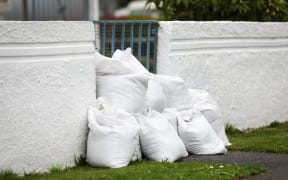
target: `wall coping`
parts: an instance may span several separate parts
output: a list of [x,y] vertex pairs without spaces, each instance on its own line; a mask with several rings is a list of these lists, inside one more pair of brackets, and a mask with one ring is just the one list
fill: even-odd
[[[173,35],[172,39],[182,39],[186,38],[190,39],[211,38],[222,38],[220,37],[227,38],[235,37],[242,38],[259,38],[263,37],[268,38],[288,38],[288,22],[252,22],[246,21],[248,22],[240,21],[160,21],[160,27],[165,27],[166,30],[170,29],[170,32],[173,33],[177,32],[177,36]],[[189,29],[189,31],[186,30]]]
[[37,43],[42,42],[40,43],[63,42],[85,42],[89,41],[90,42],[95,41],[95,37],[94,26],[92,22],[86,21],[0,21],[0,43]]

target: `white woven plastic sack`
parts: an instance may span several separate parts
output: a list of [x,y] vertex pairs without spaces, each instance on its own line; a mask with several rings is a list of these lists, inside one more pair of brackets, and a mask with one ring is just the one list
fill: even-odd
[[158,111],[158,112],[162,112],[164,110],[167,105],[167,98],[164,91],[163,87],[156,81],[154,79],[150,79],[148,83],[148,88],[146,93],[145,104],[146,108],[147,108]]
[[87,145],[87,161],[91,166],[98,167],[104,167],[117,168],[127,166],[133,157],[137,145],[139,129],[139,126],[134,117],[130,114],[121,110],[112,108],[104,104],[99,103],[96,105],[90,106],[88,110],[88,121],[89,131]]
[[199,112],[197,112],[194,108],[193,113],[191,110],[191,115],[189,119],[183,119],[180,117],[178,117],[178,132],[185,145],[187,151],[194,154],[219,154],[226,153],[227,150],[226,150],[224,145],[221,139],[219,138],[203,115]]
[[99,74],[96,78],[96,93],[97,97],[103,97],[113,104],[113,106],[124,110],[128,112],[143,112],[145,108],[145,98],[147,87],[149,77],[141,74],[128,74],[126,75],[106,75],[100,76]]
[[114,53],[112,57],[112,58],[116,60],[124,63],[128,65],[132,70],[135,73],[150,74],[149,72],[140,62],[132,53],[131,48],[127,48],[126,50],[121,50],[117,49]]
[[133,68],[131,67],[129,63],[104,56],[97,52],[95,52],[96,70],[96,74],[99,75],[115,75],[126,74],[130,74],[134,72]]
[[153,79],[160,84],[163,88],[167,98],[167,107],[171,108],[175,108],[178,112],[190,110],[193,108],[191,96],[190,95],[187,87],[184,81],[179,77],[173,76],[160,75],[157,75],[153,76]]
[[150,110],[146,116],[140,114],[136,115],[141,128],[140,133],[140,142],[143,154],[149,159],[160,162],[165,161],[174,162],[174,161],[187,156],[188,154],[183,143],[179,137],[177,133],[172,126],[168,121],[163,115],[156,111]]
[[207,91],[203,90],[193,89],[189,89],[190,96],[192,97],[192,101],[193,103],[204,116],[210,124],[216,133],[220,138],[223,142],[225,146],[232,145],[229,141],[225,132],[225,128],[224,123],[222,119],[221,114],[219,111],[218,106],[216,102]]

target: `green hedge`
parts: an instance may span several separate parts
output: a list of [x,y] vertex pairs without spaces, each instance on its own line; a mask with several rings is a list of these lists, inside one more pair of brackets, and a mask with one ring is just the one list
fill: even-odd
[[159,10],[161,10],[163,14],[163,18],[166,20],[187,20],[206,21],[221,20],[244,21],[288,21],[288,0],[148,0],[147,4],[154,2]]

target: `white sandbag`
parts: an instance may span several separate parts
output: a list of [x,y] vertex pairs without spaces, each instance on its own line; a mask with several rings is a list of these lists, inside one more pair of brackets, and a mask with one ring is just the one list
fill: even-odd
[[96,78],[96,93],[97,97],[101,96],[105,98],[114,105],[112,106],[122,109],[127,112],[143,112],[145,108],[145,96],[147,88],[148,76],[140,74],[128,74],[126,75],[106,75],[100,76],[99,74]]
[[121,62],[123,62],[129,66],[132,70],[135,73],[150,74],[149,72],[140,62],[132,53],[131,48],[127,48],[126,50],[121,50],[117,49],[114,53],[112,57],[112,58]]
[[137,139],[139,131],[139,126],[134,117],[130,114],[121,110],[117,109],[109,108],[104,104],[99,105],[90,106],[88,110],[88,121],[89,131],[87,143],[87,161],[91,166],[98,167],[104,167],[117,168],[127,166],[131,160],[135,151],[137,144]]
[[178,119],[177,121],[178,115],[177,117],[178,113],[177,110],[174,108],[165,108],[163,112],[161,113],[170,123],[177,133],[178,133]]
[[135,115],[138,121],[141,128],[140,133],[140,142],[143,154],[149,159],[161,162],[164,161],[174,162],[176,160],[187,156],[188,154],[183,143],[176,132],[168,121],[163,115],[156,111],[150,110],[146,116],[139,114]]
[[218,111],[212,110],[202,110],[201,112],[208,121],[216,133],[223,142],[225,146],[229,146],[231,145],[225,131],[225,126],[220,113]]
[[180,117],[178,117],[178,132],[185,145],[187,151],[194,154],[219,154],[226,153],[227,150],[226,150],[224,145],[221,139],[219,138],[203,115],[199,112],[197,112],[194,108],[193,113],[191,110],[191,115],[189,119],[183,119]]
[[167,100],[167,107],[171,108],[175,108],[176,110],[180,112],[189,110],[193,108],[191,96],[190,95],[187,87],[185,83],[180,77],[175,76],[157,75],[156,75],[152,78],[156,81],[161,84],[162,88],[163,87],[166,94]]
[[95,53],[96,69],[96,74],[99,75],[107,75],[126,74],[130,74],[134,72],[133,68],[130,65],[130,64],[124,61],[120,61],[112,58],[107,57],[103,55],[102,55],[96,51]]
[[195,105],[200,111],[204,116],[210,124],[216,133],[220,138],[223,142],[225,146],[232,145],[229,141],[225,132],[225,126],[221,116],[221,114],[218,108],[217,102],[215,101],[207,91],[203,90],[193,89],[189,89],[189,93],[192,99],[193,105]]
[[164,91],[163,87],[156,81],[154,79],[150,79],[148,82],[148,88],[146,94],[145,103],[145,107],[150,109],[155,110],[159,112],[161,112],[164,110],[167,105],[167,98]]
[[[99,110],[106,114],[111,114],[109,115],[117,114],[117,109],[114,108],[112,104],[108,100],[103,97],[98,97],[96,101],[90,106],[94,107]],[[140,144],[139,133],[135,138],[135,139],[134,143],[136,144],[134,152],[131,160],[133,161],[142,160],[142,156]],[[133,120],[132,118],[125,121],[126,122],[130,124],[134,124],[135,126],[135,121],[140,131],[140,125],[139,127],[138,123],[135,118]],[[111,119],[109,118],[104,121],[100,122],[100,124],[108,125],[109,126],[110,124],[114,124],[113,120],[113,118],[111,122],[107,120]]]

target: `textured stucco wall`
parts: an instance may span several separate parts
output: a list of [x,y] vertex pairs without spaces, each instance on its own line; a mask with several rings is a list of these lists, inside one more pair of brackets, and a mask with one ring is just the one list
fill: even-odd
[[94,28],[92,23],[86,22],[8,22],[2,21],[0,24],[0,170],[10,169],[18,173],[29,172],[33,171],[40,172],[46,171],[53,166],[74,166],[74,156],[78,157],[85,154],[87,126],[87,117],[86,113],[88,105],[95,99],[95,77],[94,50]]
[[246,22],[176,22],[160,22],[158,52],[158,56],[157,73],[162,74],[178,75],[183,78],[191,88],[196,88],[208,90],[217,101],[222,112],[224,121],[232,124],[241,129],[266,125],[273,121],[288,121],[288,23],[268,23]]

